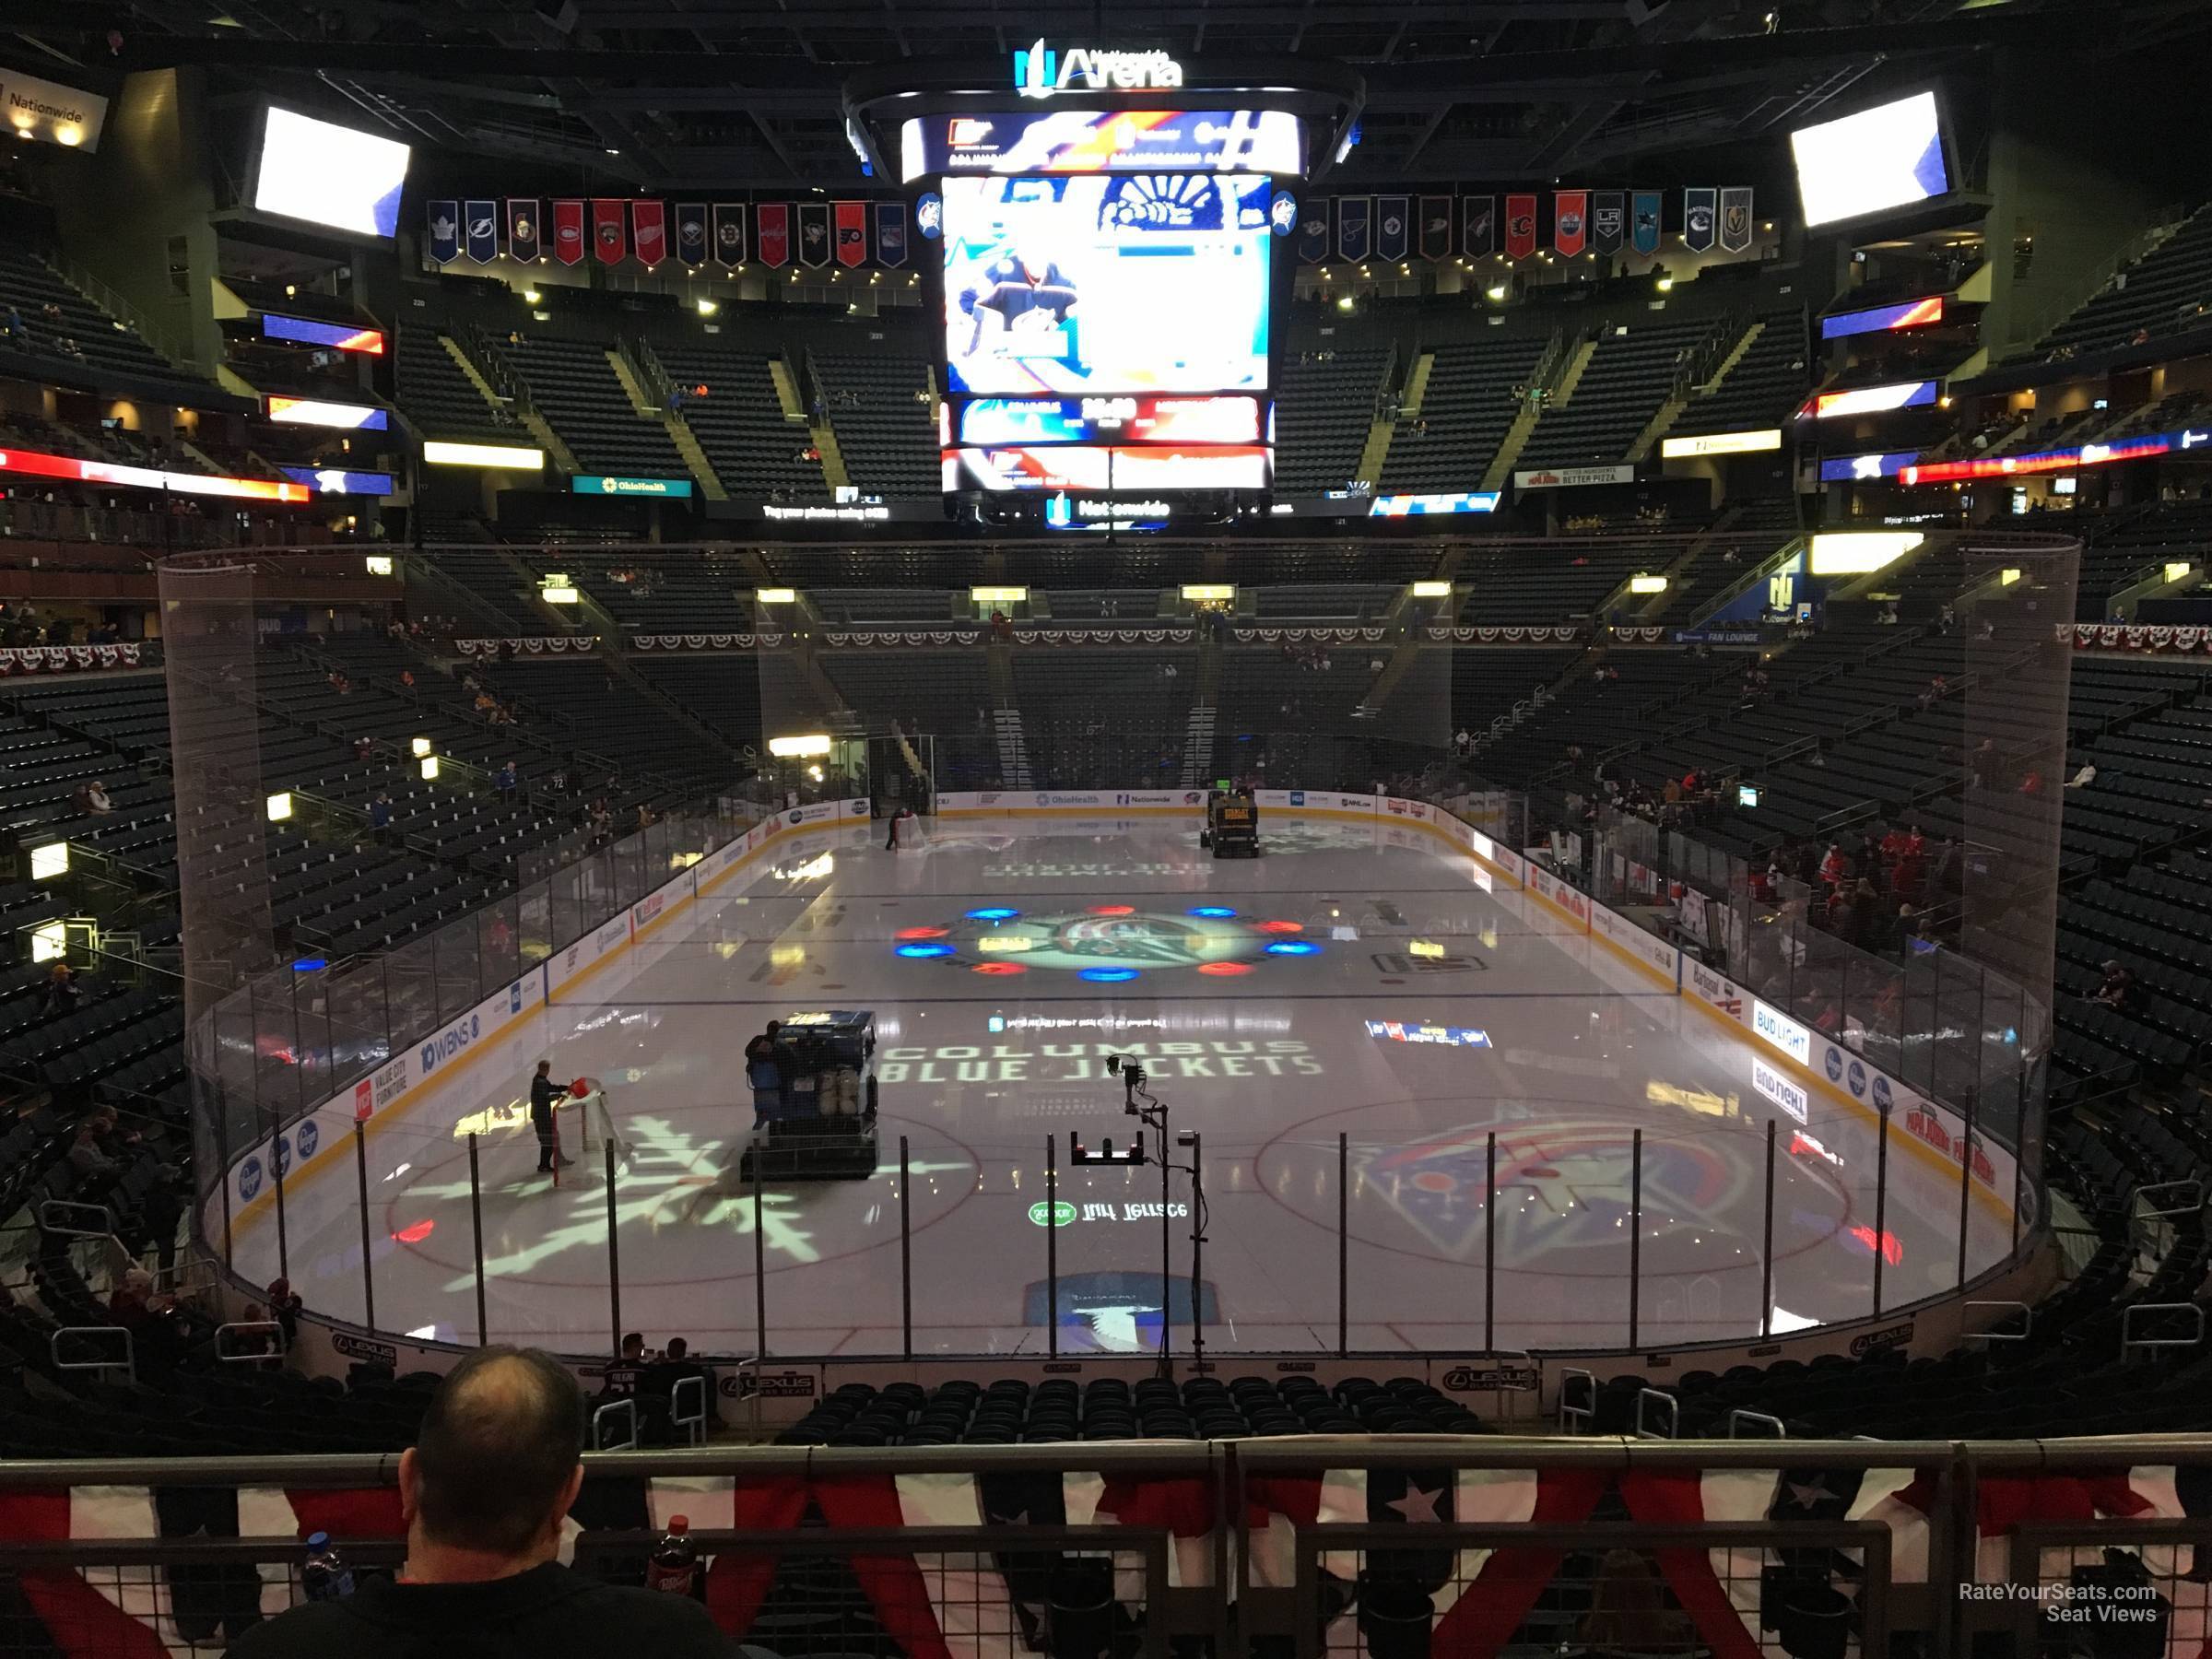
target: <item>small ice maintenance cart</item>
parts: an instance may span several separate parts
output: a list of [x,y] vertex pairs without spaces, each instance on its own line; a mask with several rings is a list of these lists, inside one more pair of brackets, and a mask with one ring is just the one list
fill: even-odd
[[741,1161],[740,1176],[749,1182],[757,1170],[761,1179],[867,1179],[877,1165],[877,1081],[872,1068],[877,1035],[872,1011],[799,1012],[782,1017],[776,1041],[782,1085],[772,1097],[756,1094],[756,1109],[765,1112],[767,1122],[754,1129]]

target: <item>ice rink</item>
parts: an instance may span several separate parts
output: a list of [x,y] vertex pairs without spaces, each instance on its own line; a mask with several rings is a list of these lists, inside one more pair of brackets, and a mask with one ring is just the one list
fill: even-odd
[[[1769,1220],[1773,1330],[1868,1316],[1896,1308],[1958,1285],[1963,1211],[1971,1275],[2010,1250],[2010,1212],[1894,1128],[1883,1160],[1873,1114],[1755,1050],[1728,1022],[1435,837],[1404,827],[1273,814],[1260,860],[1215,863],[1180,820],[936,821],[921,849],[885,853],[879,827],[794,836],[688,907],[371,1124],[364,1184],[350,1154],[293,1183],[283,1216],[289,1271],[312,1308],[361,1320],[364,1185],[377,1326],[469,1343],[478,1338],[467,1128],[477,1128],[487,1317],[493,1338],[603,1352],[615,1324],[720,1352],[781,1357],[900,1353],[903,1199],[916,1353],[1044,1353],[1054,1320],[1063,1354],[1156,1348],[1162,1300],[1159,1171],[1068,1168],[1067,1134],[1124,1145],[1134,1126],[1106,1057],[1137,1056],[1179,1130],[1201,1133],[1209,1217],[1201,1304],[1213,1350],[1335,1352],[1342,1296],[1353,1351],[1644,1347],[1758,1335]],[[741,1050],[768,1018],[831,1007],[876,1014],[882,1158],[873,1180],[767,1182],[759,1227],[736,1164],[752,1123]],[[619,1315],[609,1304],[608,1191],[595,1157],[551,1184],[520,1105],[539,1056],[560,1077],[600,1077],[631,1155],[615,1183]],[[1176,1350],[1189,1346],[1189,1182],[1176,1174],[1169,1200]],[[236,1238],[237,1267],[258,1283],[276,1272],[276,1223],[265,1209]],[[1058,1221],[1046,1204],[1046,1138],[1058,1145]],[[1048,1239],[1057,1249],[1057,1304],[1048,1293]],[[912,1190],[900,1191],[900,1137],[907,1141]],[[1768,1123],[1778,1124],[1768,1203]]]

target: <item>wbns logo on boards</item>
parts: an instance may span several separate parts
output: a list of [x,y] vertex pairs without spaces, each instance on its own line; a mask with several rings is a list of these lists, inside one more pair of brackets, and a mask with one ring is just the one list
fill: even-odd
[[481,1035],[481,1016],[472,1014],[465,1022],[459,1022],[423,1044],[419,1057],[420,1070],[426,1077],[438,1065],[457,1056]]
[[1041,36],[1028,49],[1014,52],[1014,86],[1023,97],[1046,98],[1064,91],[1149,90],[1179,89],[1184,85],[1181,64],[1163,51],[1124,52],[1072,46],[1064,52],[1049,48]]

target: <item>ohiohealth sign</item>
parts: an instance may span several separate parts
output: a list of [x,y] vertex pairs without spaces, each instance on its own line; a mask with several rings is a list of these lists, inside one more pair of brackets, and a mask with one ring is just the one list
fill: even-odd
[[1081,47],[1052,50],[1041,36],[1030,48],[1014,52],[1014,85],[1022,97],[1048,98],[1064,91],[1155,90],[1179,89],[1184,85],[1181,63],[1162,51],[1124,52]]

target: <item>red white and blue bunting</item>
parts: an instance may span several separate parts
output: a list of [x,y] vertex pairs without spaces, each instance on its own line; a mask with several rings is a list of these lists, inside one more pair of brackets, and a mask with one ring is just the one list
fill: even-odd
[[2122,624],[2057,624],[2057,637],[2062,643],[2070,640],[2076,649],[2191,653],[2212,652],[2212,627],[2143,626]]
[[140,647],[135,641],[105,645],[23,647],[0,649],[0,678],[20,674],[55,673],[135,667],[140,666]]
[[506,648],[511,648],[515,655],[535,657],[571,654],[590,654],[599,644],[599,636],[566,635],[560,636],[463,639],[454,642],[464,656],[497,657]]
[[1238,643],[1314,643],[1369,644],[1383,642],[1389,631],[1382,628],[1309,627],[1263,628],[1235,628],[1231,635]]
[[[1571,643],[1582,637],[1582,629],[1571,624],[1555,626],[1488,627],[1458,627],[1432,626],[1427,629],[1428,638],[1438,642],[1547,645]],[[1639,630],[1630,629],[1623,632],[1633,635]],[[1659,630],[1647,630],[1655,635]]]
[[733,632],[729,633],[677,634],[638,634],[631,636],[631,646],[640,651],[752,650],[757,646],[772,649],[780,646],[784,639],[781,633]]

